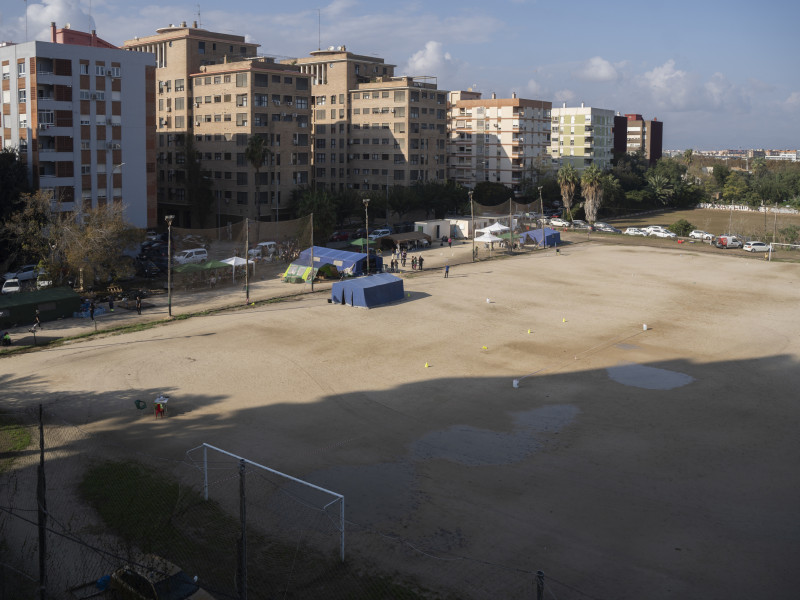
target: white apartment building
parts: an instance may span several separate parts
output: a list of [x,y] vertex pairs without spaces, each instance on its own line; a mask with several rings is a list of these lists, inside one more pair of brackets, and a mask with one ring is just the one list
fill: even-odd
[[481,182],[493,182],[502,184],[518,192],[524,178],[535,179],[539,171],[551,167],[549,158],[551,103],[547,101],[522,99],[513,94],[511,98],[499,99],[493,93],[490,99],[482,99],[480,92],[464,91],[450,92],[448,115],[449,142],[448,149],[448,178],[470,188]]
[[603,170],[610,167],[614,144],[613,127],[615,114],[613,110],[587,107],[582,102],[580,107],[567,107],[565,102],[561,108],[552,108],[551,113],[551,128],[550,153],[553,167],[558,169],[569,161],[576,170],[580,171],[592,164]]
[[56,30],[54,22],[51,26],[51,42],[6,43],[0,47],[0,67],[2,71],[2,124],[0,142],[5,147],[17,148],[27,165],[32,187],[50,192],[62,211],[79,211],[112,203],[124,206],[125,220],[141,228],[155,225],[155,157],[153,145],[155,118],[149,93],[154,76],[154,57],[150,54],[135,54],[123,51],[91,34],[65,28]]

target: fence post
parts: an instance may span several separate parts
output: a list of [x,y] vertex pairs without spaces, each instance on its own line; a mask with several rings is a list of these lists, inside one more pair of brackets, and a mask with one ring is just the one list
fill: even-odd
[[542,570],[538,570],[536,574],[537,586],[537,600],[543,600],[544,590],[544,574]]
[[247,548],[246,541],[246,506],[245,483],[245,460],[241,458],[239,467],[240,477],[240,511],[241,535],[239,545],[239,561],[237,577],[239,586],[239,600],[246,600],[247,596],[247,559],[246,552]]

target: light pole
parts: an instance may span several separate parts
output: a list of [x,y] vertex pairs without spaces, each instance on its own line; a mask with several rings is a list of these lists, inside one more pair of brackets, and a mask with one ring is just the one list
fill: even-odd
[[544,225],[543,201],[542,196],[542,186],[538,186],[539,195],[540,199],[540,219],[542,235],[542,245],[546,248],[545,238]]
[[366,235],[365,239],[367,260],[366,269],[367,275],[369,275],[369,236],[368,213],[368,206],[371,199],[364,198],[363,202],[365,209],[365,227]]
[[468,194],[470,203],[471,217],[471,226],[472,248],[472,262],[475,262],[475,235],[474,220],[473,197],[473,190],[469,190]]
[[172,266],[171,237],[171,228],[175,215],[166,215],[165,220],[168,226],[168,316],[172,316],[171,308],[172,290]]

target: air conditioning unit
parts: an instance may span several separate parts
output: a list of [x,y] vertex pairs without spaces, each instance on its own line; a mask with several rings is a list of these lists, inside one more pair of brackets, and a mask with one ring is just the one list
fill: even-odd
[[293,104],[293,102],[292,101],[288,101],[286,102],[287,106],[292,106]]
[[281,117],[285,118],[287,115],[287,113],[281,113]]
[[171,107],[167,106],[169,107],[166,107],[166,112],[171,112]]
[[292,117],[296,119],[298,116],[298,114],[297,113],[293,113],[292,116]]
[[196,121],[195,124],[196,126],[200,126],[201,122],[200,121]]

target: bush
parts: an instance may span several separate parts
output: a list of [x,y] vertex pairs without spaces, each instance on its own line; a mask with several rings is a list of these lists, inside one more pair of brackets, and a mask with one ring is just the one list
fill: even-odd
[[685,219],[681,219],[668,227],[669,230],[679,236],[687,236],[696,227]]

